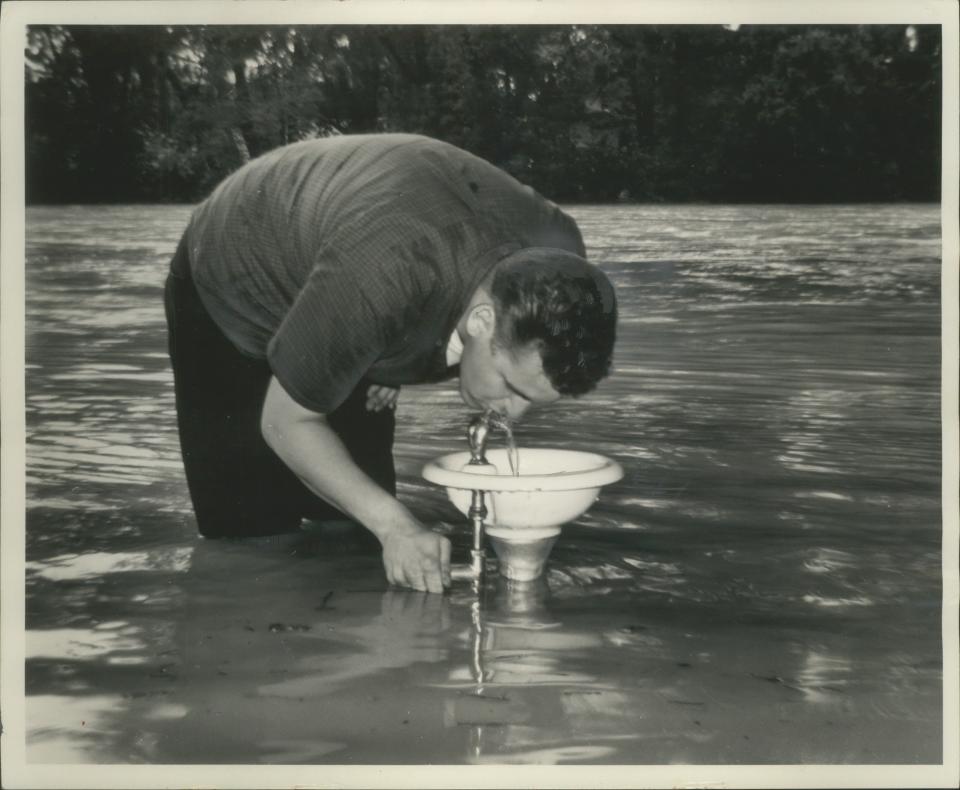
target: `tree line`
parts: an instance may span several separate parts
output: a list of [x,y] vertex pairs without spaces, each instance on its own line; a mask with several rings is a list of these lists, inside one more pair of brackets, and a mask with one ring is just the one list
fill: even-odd
[[282,144],[318,136],[376,131],[417,132],[446,140],[487,159],[558,201],[726,201],[779,202],[938,200],[940,171],[941,40],[939,27],[904,25],[794,26],[462,26],[31,26],[26,55],[26,186],[28,203],[195,201],[246,160]]

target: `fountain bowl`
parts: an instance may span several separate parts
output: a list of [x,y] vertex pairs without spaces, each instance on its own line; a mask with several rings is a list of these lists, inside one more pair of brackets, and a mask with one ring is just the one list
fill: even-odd
[[518,449],[519,475],[512,475],[506,448],[495,448],[487,451],[486,460],[497,468],[498,474],[469,470],[470,452],[459,452],[442,456],[424,465],[423,476],[426,480],[446,487],[448,498],[464,515],[468,514],[473,490],[487,491],[492,504],[488,527],[502,535],[505,530],[541,530],[554,527],[553,535],[559,531],[559,526],[582,515],[598,497],[601,487],[619,480],[623,477],[622,467],[614,461],[598,454],[580,451],[544,448],[522,448]]

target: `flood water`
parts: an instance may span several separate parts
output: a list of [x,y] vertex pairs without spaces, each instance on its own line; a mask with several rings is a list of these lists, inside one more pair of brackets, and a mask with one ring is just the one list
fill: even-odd
[[[379,560],[336,534],[217,543],[196,538],[179,457],[162,304],[165,268],[189,213],[189,207],[46,207],[27,210],[27,572],[26,705],[29,761],[120,763],[604,763],[639,764],[841,763],[940,763],[941,757],[940,255],[938,206],[572,207],[593,258],[617,284],[622,316],[614,373],[594,394],[535,412],[516,429],[517,445],[591,450],[616,458],[627,472],[584,517],[564,528],[541,583],[518,589],[494,578],[479,598],[464,582],[442,597],[387,588]],[[452,531],[458,560],[467,558],[468,525],[418,470],[436,455],[464,449],[468,415],[450,384],[403,390],[396,447],[401,497],[424,522]]]

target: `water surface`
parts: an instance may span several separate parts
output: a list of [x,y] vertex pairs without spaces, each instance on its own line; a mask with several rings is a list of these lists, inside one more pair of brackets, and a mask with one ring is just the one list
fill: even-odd
[[[616,282],[622,316],[614,375],[587,397],[534,412],[517,430],[518,445],[588,449],[617,458],[627,472],[585,516],[563,530],[543,582],[521,590],[493,580],[480,598],[462,584],[444,597],[387,589],[378,560],[336,534],[226,543],[197,540],[179,458],[161,296],[165,268],[190,210],[169,206],[31,208],[27,216],[27,757],[33,762],[280,763],[937,763],[941,760],[939,208],[899,206],[572,207],[593,258]],[[466,414],[452,385],[406,388],[401,396],[396,452],[401,498],[426,522],[451,532],[461,560],[469,543],[466,523],[418,473],[426,459],[464,448]]]

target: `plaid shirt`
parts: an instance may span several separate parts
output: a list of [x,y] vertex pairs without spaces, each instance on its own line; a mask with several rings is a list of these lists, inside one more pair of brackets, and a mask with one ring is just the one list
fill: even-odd
[[454,374],[445,361],[446,344],[475,289],[499,260],[523,247],[556,247],[585,255],[582,239],[574,221],[549,201],[489,163],[451,145],[417,135],[385,134],[326,138],[283,146],[245,165],[219,185],[194,212],[185,234],[191,272],[199,293],[214,321],[243,353],[268,360],[274,374],[292,398],[305,407],[325,414],[341,403],[362,378],[394,386],[438,380]]

